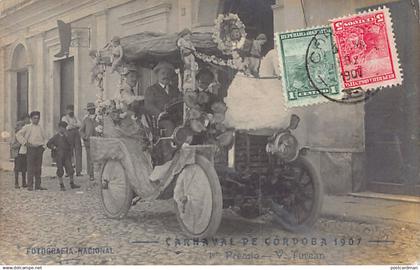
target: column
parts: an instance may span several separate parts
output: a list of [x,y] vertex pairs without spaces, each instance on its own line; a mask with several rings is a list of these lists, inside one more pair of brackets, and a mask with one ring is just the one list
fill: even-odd
[[45,77],[46,68],[45,49],[44,39],[45,37],[45,33],[42,33],[36,36],[36,48],[35,55],[36,59],[34,59],[36,64],[34,71],[35,71],[36,85],[35,84],[36,90],[36,108],[41,112],[42,118],[42,126],[45,130],[47,126],[47,122],[51,120],[47,117],[48,111],[45,107],[44,99],[48,94],[46,90]]

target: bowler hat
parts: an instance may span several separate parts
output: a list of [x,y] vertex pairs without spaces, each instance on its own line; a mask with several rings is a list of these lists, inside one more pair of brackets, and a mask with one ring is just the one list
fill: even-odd
[[86,110],[96,109],[95,108],[95,104],[93,102],[89,102],[88,104],[87,102]]

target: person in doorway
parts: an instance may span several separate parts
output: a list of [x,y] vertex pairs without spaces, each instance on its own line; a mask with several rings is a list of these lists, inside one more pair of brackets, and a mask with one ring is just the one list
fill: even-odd
[[26,181],[27,163],[26,147],[21,147],[21,145],[18,141],[16,137],[16,133],[23,128],[23,126],[30,123],[29,116],[30,115],[26,115],[26,116],[16,123],[15,131],[15,135],[11,143],[11,155],[14,160],[14,168],[15,184],[15,188],[18,189],[20,188],[19,183],[19,173],[21,173],[22,179],[22,187],[25,188],[27,187]]
[[28,190],[32,191],[34,188],[34,177],[35,179],[35,190],[45,190],[47,189],[41,186],[41,180],[42,166],[43,154],[45,147],[46,138],[42,129],[41,125],[39,124],[40,118],[40,111],[34,111],[30,113],[30,117],[31,123],[26,125],[20,130],[16,134],[16,138],[21,145],[21,147],[26,147],[27,156]]
[[61,120],[58,125],[59,130],[57,134],[55,134],[48,142],[46,146],[55,152],[54,154],[57,166],[57,172],[56,172],[59,182],[61,191],[65,191],[65,187],[63,182],[64,168],[67,174],[70,178],[70,187],[73,189],[81,187],[75,184],[73,179],[74,171],[71,161],[72,148],[71,147],[70,137],[68,136],[68,132],[65,128],[69,125],[65,122]]
[[83,118],[80,130],[80,134],[85,146],[86,156],[87,172],[92,182],[94,179],[94,167],[91,159],[90,150],[90,138],[93,136],[97,136],[96,130],[94,129],[98,126],[98,122],[95,119],[96,116],[95,111],[95,104],[91,102],[88,102],[86,108],[86,109],[89,113]]
[[75,115],[74,112],[74,106],[69,104],[66,108],[66,115],[63,116],[61,120],[67,123],[67,129],[72,148],[72,153],[74,156],[75,160],[76,176],[82,176],[82,151],[81,140],[79,132],[80,126],[81,128],[81,123]]

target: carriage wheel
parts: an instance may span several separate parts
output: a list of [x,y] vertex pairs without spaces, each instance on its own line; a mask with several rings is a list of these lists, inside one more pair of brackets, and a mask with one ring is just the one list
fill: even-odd
[[284,178],[275,189],[277,189],[282,191],[280,195],[274,198],[272,202],[272,209],[274,213],[274,220],[287,230],[293,232],[301,232],[310,228],[317,220],[322,207],[323,191],[323,186],[312,164],[305,157],[300,157],[296,160],[288,164],[285,172]]
[[204,238],[215,234],[220,224],[222,215],[222,195],[220,183],[217,175],[212,163],[202,156],[196,156],[196,164],[186,165],[177,178],[174,193],[175,206],[178,220],[183,230],[189,237],[196,238]]
[[101,179],[101,184],[99,185],[99,189],[101,200],[101,204],[106,216],[112,218],[120,219],[126,216],[130,207],[133,196],[133,191],[130,185],[126,176],[125,170],[120,161],[116,160],[108,160],[103,167],[100,179]]

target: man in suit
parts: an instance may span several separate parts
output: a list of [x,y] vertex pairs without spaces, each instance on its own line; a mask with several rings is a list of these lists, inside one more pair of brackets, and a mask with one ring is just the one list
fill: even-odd
[[[176,88],[171,85],[171,79],[173,78],[174,68],[170,63],[164,62],[159,62],[154,68],[153,70],[157,76],[158,82],[152,86],[148,87],[145,93],[145,100],[144,102],[147,113],[153,117],[156,122],[159,118],[159,129],[163,132],[159,135],[164,136],[171,136],[175,128],[175,124],[174,119],[171,118],[171,115],[164,115],[164,111],[168,105],[182,98],[181,92]],[[168,161],[171,157],[171,151],[169,146],[165,142],[162,147],[161,152],[161,160]]]
[[170,82],[174,72],[174,67],[170,64],[166,62],[159,62],[153,70],[157,76],[158,82],[147,89],[145,95],[145,104],[147,112],[150,114],[157,117],[165,110],[165,106],[182,97],[180,91],[171,85]]

